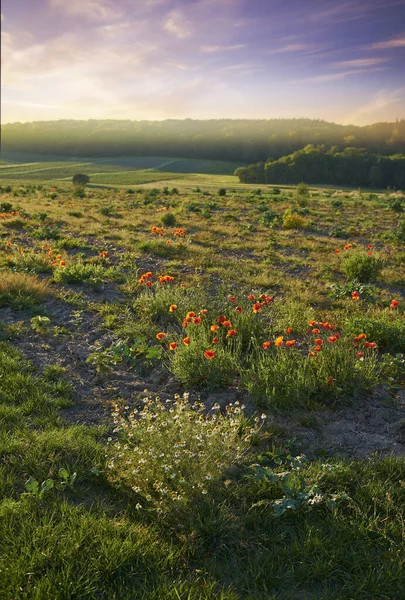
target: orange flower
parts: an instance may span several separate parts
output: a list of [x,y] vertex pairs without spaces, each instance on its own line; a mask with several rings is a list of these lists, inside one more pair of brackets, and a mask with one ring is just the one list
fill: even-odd
[[190,337],[186,337],[182,339],[184,340],[183,341],[184,345],[188,346],[190,343]]
[[314,357],[315,356],[315,352],[311,351],[310,353],[309,351],[309,356]]
[[309,326],[312,327],[317,324],[317,322],[313,320],[312,320],[310,321],[309,322]]
[[374,247],[373,246],[372,244],[368,244],[367,248],[370,250]]
[[334,251],[337,255],[338,253],[339,255],[340,251],[339,249],[335,249],[335,251]]
[[332,335],[334,336],[331,336],[328,338],[329,342],[333,343],[337,341],[338,340],[338,336],[336,335]]
[[217,322],[221,324],[228,319],[225,318],[227,317],[223,315],[219,315],[217,319]]
[[[41,248],[43,250],[47,250],[47,246],[46,245],[42,245]],[[10,241],[7,245],[11,245]]]
[[177,309],[177,305],[174,305],[174,304],[169,307],[169,312],[173,312]]
[[57,260],[61,260],[62,259],[62,255],[58,254],[56,257]]
[[233,329],[229,329],[227,333],[227,336],[225,337],[232,337],[236,335],[237,334],[237,330]]
[[274,298],[273,296],[267,296],[266,299],[266,303],[270,303],[273,302]]
[[252,307],[253,312],[256,313],[260,312],[261,308],[261,303],[255,303]]
[[148,272],[146,273],[145,273],[143,277],[146,279],[151,278],[152,276],[152,272]]
[[357,337],[359,341],[360,340],[366,339],[367,335],[363,333],[361,335],[360,333]]
[[204,351],[204,357],[209,360],[213,359],[215,356],[215,352],[212,350],[209,349]]
[[245,311],[244,310],[241,306],[237,306],[236,308],[235,306],[235,310],[237,313],[241,313]]
[[171,243],[170,239],[169,241],[168,239],[166,242],[167,245],[170,245]]
[[283,336],[279,336],[278,339],[277,337],[274,343],[275,346],[279,347],[283,345],[283,338],[284,340]]
[[315,328],[312,330],[313,335],[314,334],[319,334],[321,333],[320,330],[321,329]]
[[265,350],[269,348],[271,346],[271,342],[269,341],[265,341],[267,342],[264,342],[262,346],[263,346],[263,350],[264,348]]
[[230,321],[226,320],[227,321],[223,321],[222,325],[225,327],[230,328],[232,327],[232,325]]
[[351,295],[352,299],[356,301],[359,300],[359,292],[357,291],[355,291],[351,293]]
[[396,309],[399,305],[399,301],[398,301],[394,299],[391,301],[390,308]]
[[234,296],[230,296],[229,299],[230,302],[235,303],[237,302],[237,298]]
[[202,317],[197,317],[193,319],[193,323],[196,325],[198,325],[202,323]]
[[364,357],[364,352],[357,352],[356,355],[356,357],[360,358]]
[[320,346],[315,346],[314,349],[315,352],[320,352],[322,349],[322,347]]
[[162,332],[159,332],[156,336],[157,339],[160,340],[164,339],[166,337],[166,333]]
[[169,349],[171,350],[175,350],[177,347],[177,343],[175,342],[173,342],[169,344]]
[[367,252],[368,256],[372,256],[372,251],[369,251]]
[[218,331],[219,327],[219,325],[211,325],[210,329],[213,333],[214,332]]
[[148,280],[146,283],[147,288],[148,287],[151,287],[152,285],[152,281]]
[[66,266],[66,262],[64,261],[60,261],[59,265],[60,267],[64,267]]
[[255,300],[255,296],[252,294],[251,293],[248,297],[248,298],[250,301],[254,301]]
[[189,313],[188,311],[186,318],[189,319],[194,318],[192,317],[197,317],[196,313],[192,311],[190,311]]
[[293,331],[294,330],[290,327],[289,326],[286,330],[286,331],[287,334],[291,334]]
[[219,338],[217,337],[215,337],[213,338],[211,343],[213,344],[217,344],[219,340]]
[[208,310],[206,309],[202,309],[200,312],[200,314],[204,315],[207,314]]
[[321,346],[323,344],[323,340],[321,338],[317,338],[314,340],[315,344],[318,344],[316,345]]
[[289,340],[286,342],[286,346],[289,347],[291,347],[295,345],[296,344],[296,340]]
[[187,326],[189,322],[189,320],[188,319],[184,319],[182,323],[182,325],[184,328],[187,327]]

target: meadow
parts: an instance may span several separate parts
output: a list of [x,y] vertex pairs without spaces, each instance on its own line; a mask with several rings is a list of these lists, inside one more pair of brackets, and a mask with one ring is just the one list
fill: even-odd
[[[33,161],[0,164],[0,490],[0,597],[7,599],[106,599],[340,600],[399,599],[404,597],[405,417],[405,199],[402,192],[243,185],[221,164],[205,165],[203,172],[182,172],[163,160],[67,162],[58,160],[43,164]],[[90,174],[90,186],[75,189],[70,180],[76,171]]]

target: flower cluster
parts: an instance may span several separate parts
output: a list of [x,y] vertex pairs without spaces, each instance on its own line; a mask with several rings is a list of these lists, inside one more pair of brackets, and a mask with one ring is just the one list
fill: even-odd
[[155,280],[159,281],[159,283],[170,283],[174,281],[174,277],[169,275],[156,275],[154,276],[152,272],[151,273],[150,271],[145,273],[139,278],[138,283],[142,285],[143,284],[144,284],[148,287],[152,286],[154,282],[152,277],[155,277]]

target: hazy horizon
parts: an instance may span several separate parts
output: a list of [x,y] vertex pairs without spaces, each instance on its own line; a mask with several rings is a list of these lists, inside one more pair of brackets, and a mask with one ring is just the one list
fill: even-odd
[[339,124],[365,125],[405,118],[405,7],[405,0],[369,0],[342,1],[338,4],[329,0],[292,0],[287,4],[280,0],[150,0],[141,3],[128,0],[36,0],[3,0],[1,17],[2,33],[2,123],[100,119],[144,121],[174,119],[317,119]]

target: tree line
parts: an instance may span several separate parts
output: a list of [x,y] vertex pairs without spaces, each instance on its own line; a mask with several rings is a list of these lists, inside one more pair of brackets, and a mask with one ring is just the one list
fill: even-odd
[[301,182],[312,184],[328,184],[384,188],[389,187],[398,188],[405,188],[405,155],[397,154],[389,156],[368,152],[365,148],[358,149],[353,147],[347,147],[340,151],[336,146],[328,149],[323,146],[308,145],[304,148],[278,159],[261,162],[237,169],[235,173],[243,183],[297,184]]
[[324,145],[328,147],[335,146],[341,151],[348,146],[358,149],[365,148],[371,153],[387,155],[405,152],[405,119],[392,123],[379,123],[363,127],[351,125],[340,125],[320,120],[301,119],[239,120],[227,119],[211,120],[169,119],[162,121],[93,120],[84,121],[66,120],[6,124],[1,127],[1,149],[5,152],[19,152],[76,157],[152,156],[190,158],[233,161],[243,164],[266,162],[270,156],[273,161],[302,149],[309,144],[316,146]]

